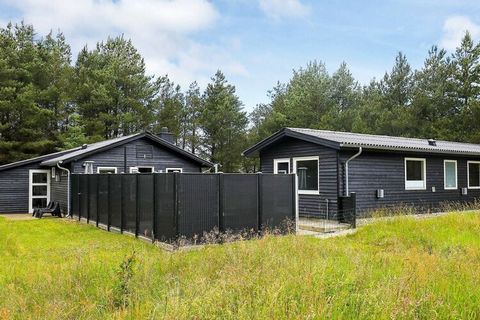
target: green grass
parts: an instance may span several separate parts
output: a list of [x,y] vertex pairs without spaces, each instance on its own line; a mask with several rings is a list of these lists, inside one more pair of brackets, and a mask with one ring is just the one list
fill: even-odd
[[198,319],[314,319],[318,318],[369,319],[411,318],[426,319],[480,319],[480,213],[448,215],[419,221],[406,216],[363,227],[354,235],[324,240],[292,236],[280,237],[268,236],[262,239],[215,246],[208,246],[198,250],[170,253],[128,236],[110,233],[77,222],[48,219],[29,221],[8,221],[0,218],[0,318],[63,319],[119,318],[138,319],[158,318],[177,319],[189,318]]

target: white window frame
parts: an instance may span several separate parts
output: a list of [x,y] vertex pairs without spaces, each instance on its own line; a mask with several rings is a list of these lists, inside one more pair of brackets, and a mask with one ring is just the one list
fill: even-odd
[[285,173],[288,174],[291,172],[290,169],[290,158],[280,158],[278,159],[274,159],[274,168],[273,172],[274,174],[278,174],[278,164],[283,163],[287,163],[288,165],[288,172]]
[[313,160],[317,161],[317,190],[304,190],[298,189],[298,194],[303,194],[318,195],[319,193],[319,156],[308,156],[304,157],[296,157],[292,158],[293,162],[293,168],[292,173],[295,173],[298,178],[297,171],[297,162],[300,161],[306,161]]
[[117,174],[117,167],[97,167],[97,174],[100,174],[100,171],[103,170],[114,170],[114,174]]
[[183,173],[183,168],[166,168],[165,171],[167,173],[169,173],[169,171],[173,171],[172,173],[177,171],[181,173]]
[[130,167],[129,169],[129,173],[141,173],[137,170],[141,168],[143,169],[147,168],[151,169],[151,173],[155,173],[154,166],[133,166],[135,167]]
[[[457,160],[444,160],[444,190],[457,190],[458,188],[458,173]],[[446,165],[448,163],[454,163],[455,165],[455,187],[447,187],[446,180],[447,180]]]
[[[33,213],[33,199],[36,198],[43,198],[46,196],[33,196],[33,186],[47,186],[47,196],[46,194],[47,202],[47,206],[50,201],[51,201],[51,170],[31,169],[29,171],[29,190],[28,207],[29,213]],[[33,174],[36,173],[45,173],[47,176],[47,182],[45,183],[33,183]]]
[[[426,170],[426,158],[411,158],[408,157],[404,158],[404,170],[405,176],[404,174],[405,186],[405,190],[426,190],[427,183]],[[423,162],[423,180],[414,180],[408,181],[407,178],[407,161],[418,161]],[[415,185],[415,182],[418,183],[421,181],[424,185],[420,186]],[[412,185],[413,183],[413,186],[408,186],[410,181]]]
[[470,167],[470,164],[476,164],[480,165],[480,161],[467,161],[467,185],[468,189],[480,189],[480,186],[470,186],[470,175],[469,171]]
[[56,168],[55,167],[51,167],[51,178],[55,178],[56,176]]

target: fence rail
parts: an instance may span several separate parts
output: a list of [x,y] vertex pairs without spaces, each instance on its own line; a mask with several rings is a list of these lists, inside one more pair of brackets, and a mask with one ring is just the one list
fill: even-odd
[[295,219],[295,175],[253,174],[224,174],[176,173],[155,173],[151,174],[72,174],[72,213],[75,217],[106,226],[108,230],[113,228],[149,238],[153,240],[168,241],[181,236],[192,237],[217,228],[221,231],[250,229],[259,230],[265,227],[279,227],[285,219]]

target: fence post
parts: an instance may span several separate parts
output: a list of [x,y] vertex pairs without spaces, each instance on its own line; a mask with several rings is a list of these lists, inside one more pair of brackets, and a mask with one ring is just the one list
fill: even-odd
[[90,182],[88,177],[88,175],[86,179],[87,181],[87,188],[86,186],[87,194],[87,202],[86,200],[87,208],[87,224],[89,224],[90,220]]
[[135,237],[138,237],[139,221],[139,203],[138,199],[139,191],[139,174],[135,174],[135,182],[136,180],[135,193],[136,197],[135,202],[136,206],[135,211]]
[[298,228],[299,220],[299,212],[298,207],[299,209],[298,202],[298,180],[297,176],[294,172],[292,175],[293,183],[292,182],[293,195],[293,216],[295,220],[295,229],[296,235],[299,231],[299,226]]
[[178,203],[179,199],[178,192],[178,187],[180,183],[179,180],[179,173],[175,171],[174,176],[173,196],[174,204],[173,202],[174,210],[174,218],[175,234],[175,238],[178,238],[179,234],[179,219],[178,214],[179,216]]
[[156,242],[155,241],[156,231],[156,202],[157,204],[156,198],[157,178],[157,174],[153,173],[153,191],[152,195],[153,197],[152,201],[153,205],[153,210],[152,215],[153,213],[152,220],[152,243]]
[[107,178],[107,204],[108,208],[107,213],[107,230],[110,231],[111,221],[111,203],[110,190],[111,178],[110,180],[111,175],[108,175]]
[[96,185],[96,226],[98,229],[99,223],[99,206],[100,200],[99,202],[100,197],[99,182],[100,178],[97,174]]
[[260,231],[262,230],[263,213],[262,210],[263,210],[262,205],[262,185],[263,177],[261,172],[260,172],[258,173],[257,174],[257,221],[257,230]]
[[355,192],[351,192],[350,195],[351,199],[352,213],[351,224],[353,228],[356,228],[356,214],[357,212],[356,207],[357,209],[356,202],[356,194]]
[[225,231],[224,224],[224,176],[222,172],[221,172],[217,174],[218,180],[218,189],[217,187],[219,200],[218,217],[218,223],[219,231],[223,232]]
[[124,216],[125,212],[124,205],[124,175],[122,175],[120,181],[121,202],[120,221],[120,233],[123,233],[124,227]]

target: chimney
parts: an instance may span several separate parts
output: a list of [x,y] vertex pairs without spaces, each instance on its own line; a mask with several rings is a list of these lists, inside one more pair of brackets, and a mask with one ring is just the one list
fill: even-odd
[[169,132],[167,127],[163,127],[160,129],[160,133],[157,136],[162,139],[172,144],[174,144],[174,138],[173,134]]
[[436,140],[434,139],[428,139],[428,144],[431,146],[436,146]]

